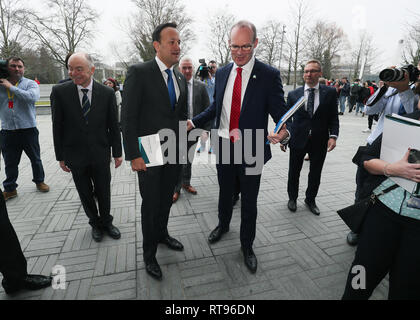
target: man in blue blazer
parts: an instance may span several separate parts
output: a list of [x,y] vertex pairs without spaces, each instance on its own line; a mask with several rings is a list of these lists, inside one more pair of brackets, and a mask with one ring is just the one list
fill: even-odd
[[[324,85],[319,85],[319,79],[322,75],[322,70],[321,63],[316,60],[307,61],[304,71],[304,77],[305,85],[293,91],[289,92],[287,102],[288,108],[292,107],[304,94],[307,100],[305,107],[298,110],[288,122],[287,127],[290,131],[291,137],[289,143],[290,151],[290,155],[288,179],[288,193],[289,197],[288,208],[294,213],[297,209],[296,201],[298,197],[300,170],[301,171],[306,152],[309,154],[310,162],[310,168],[305,203],[313,214],[319,215],[320,211],[316,204],[315,199],[317,195],[320,183],[321,173],[327,152],[332,151],[335,147],[339,132],[338,105],[338,98],[335,88],[328,87]],[[286,152],[286,147],[282,144],[282,150]]]
[[[217,168],[220,191],[219,192],[218,216],[219,220],[218,226],[211,232],[208,239],[210,243],[216,242],[228,231],[232,215],[232,198],[236,179],[239,179],[241,195],[241,217],[240,238],[245,264],[253,274],[257,269],[257,260],[253,251],[252,247],[255,236],[257,212],[257,200],[263,164],[267,162],[271,157],[270,145],[266,144],[268,134],[267,127],[269,113],[276,123],[286,111],[283,90],[279,71],[260,62],[254,58],[254,50],[258,43],[255,26],[247,21],[241,21],[232,26],[229,43],[233,62],[217,71],[216,78],[214,101],[206,110],[188,122],[188,130],[195,126],[201,128],[210,120],[216,118],[216,128],[212,134],[218,136],[214,147],[218,161]],[[273,143],[277,143],[287,138],[288,133],[284,127],[278,134],[271,133],[268,139]]]

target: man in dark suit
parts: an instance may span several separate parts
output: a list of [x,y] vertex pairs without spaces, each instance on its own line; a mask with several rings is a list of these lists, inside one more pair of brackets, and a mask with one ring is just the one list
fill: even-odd
[[158,280],[162,279],[162,273],[156,258],[158,243],[164,243],[172,250],[183,250],[183,245],[178,241],[170,236],[167,228],[170,209],[172,205],[174,190],[181,169],[178,155],[168,154],[169,158],[175,158],[175,161],[169,161],[163,165],[154,167],[146,167],[145,161],[141,156],[138,139],[140,137],[160,133],[161,142],[165,138],[162,129],[170,129],[176,138],[175,144],[177,151],[179,146],[179,133],[180,121],[187,120],[187,84],[183,75],[174,69],[174,65],[179,62],[180,50],[180,43],[179,34],[174,23],[168,23],[157,26],[152,35],[156,57],[148,62],[137,64],[130,67],[124,84],[123,101],[121,116],[126,159],[131,161],[132,170],[138,172],[140,192],[142,199],[141,215],[143,239],[143,256],[147,273]]
[[[276,123],[286,111],[284,102],[282,85],[279,71],[262,63],[254,58],[254,51],[258,43],[255,26],[247,21],[241,21],[232,26],[229,43],[233,62],[217,71],[215,89],[215,100],[208,109],[188,122],[189,129],[195,126],[200,128],[208,121],[216,118],[216,129],[212,135],[218,136],[214,145],[218,161],[217,167],[218,179],[220,189],[219,194],[218,215],[219,221],[218,225],[211,233],[208,239],[210,243],[218,242],[224,233],[228,232],[232,214],[232,199],[235,187],[235,183],[238,179],[241,195],[241,217],[240,238],[245,264],[253,274],[257,269],[257,260],[252,248],[256,233],[257,201],[263,165],[271,158],[271,148],[266,143],[268,119],[269,113]],[[274,143],[278,143],[289,135],[284,127],[279,134],[271,134],[269,140]]]
[[[327,154],[335,148],[339,132],[338,105],[338,100],[335,88],[325,86],[319,84],[319,79],[322,75],[322,68],[320,62],[316,60],[307,61],[304,71],[304,76],[305,86],[289,92],[287,102],[288,108],[291,108],[304,94],[307,100],[305,108],[299,109],[288,122],[287,126],[290,131],[291,137],[289,142],[290,150],[290,154],[288,180],[288,193],[289,197],[288,208],[294,213],[297,209],[296,201],[298,197],[300,170],[301,171],[306,152],[309,154],[310,164],[310,168],[305,203],[313,214],[319,215],[320,213],[315,201],[319,188],[322,168]],[[285,145],[282,145],[282,150],[286,151]]]
[[[204,111],[210,104],[209,98],[205,84],[200,81],[193,79],[193,66],[191,58],[184,57],[180,62],[179,67],[187,82],[188,90],[188,119]],[[173,197],[174,204],[178,199],[180,195],[181,187],[189,193],[196,195],[197,193],[196,189],[191,184],[191,179],[192,163],[194,159],[195,152],[191,152],[187,160],[187,164],[183,164]],[[196,139],[187,143],[187,150],[194,148],[194,151],[199,138],[198,136]],[[211,121],[210,121],[205,129],[210,130]]]
[[[110,163],[111,147],[116,169],[122,164],[122,154],[121,139],[118,124],[115,94],[112,89],[93,80],[93,76],[95,69],[91,57],[85,53],[74,53],[69,60],[69,72],[72,82],[67,82],[54,86],[50,97],[51,101],[54,144],[56,159],[64,172],[71,172],[84,209],[89,219],[89,223],[92,227],[92,238],[99,243],[102,239],[104,230],[111,238],[118,239],[122,236],[119,231],[112,223],[113,218],[110,214],[110,207],[111,199],[110,184],[111,180]],[[95,195],[98,202],[99,211],[95,201]]]

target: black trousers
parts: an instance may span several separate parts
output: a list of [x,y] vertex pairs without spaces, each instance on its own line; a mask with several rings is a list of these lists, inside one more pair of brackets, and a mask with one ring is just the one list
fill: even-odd
[[309,153],[310,162],[310,166],[308,178],[308,185],[306,191],[306,197],[307,201],[311,202],[315,201],[319,189],[323,165],[327,154],[327,143],[324,145],[318,143],[316,144],[312,143],[311,138],[309,138],[304,149],[297,149],[291,148],[290,151],[289,163],[288,182],[288,191],[289,199],[294,200],[298,198],[300,174],[306,153]]
[[[410,218],[398,215],[393,212],[379,201],[377,202],[368,213],[358,240],[358,245],[354,260],[349,272],[344,294],[342,298],[346,300],[355,300],[368,299],[371,295],[373,291],[386,275],[389,271],[389,288],[388,299],[411,299],[420,300],[420,221]],[[355,289],[352,284],[357,273],[352,273],[353,266],[363,266],[366,271],[366,289]]]
[[[110,214],[111,193],[110,189],[111,175],[109,163],[97,165],[90,165],[82,167],[70,167],[74,182],[80,198],[85,212],[89,219],[89,224],[93,227],[101,228],[112,223],[113,218]],[[98,208],[94,196],[94,194],[97,198],[98,202]]]
[[[8,282],[13,285],[13,282],[17,282],[27,275],[27,262],[24,256],[18,239],[15,231],[9,219],[4,197],[0,195],[0,271]],[[2,194],[1,189],[0,194]]]
[[239,190],[241,194],[241,214],[240,239],[242,247],[247,248],[251,248],[255,238],[256,230],[257,208],[257,201],[260,185],[261,175],[246,175],[244,164],[234,164],[233,157],[233,143],[230,142],[230,164],[223,164],[221,159],[223,159],[221,146],[226,139],[219,138],[219,147],[217,151],[217,155],[219,164],[216,165],[219,185],[219,194],[218,211],[219,225],[223,230],[228,230],[232,215],[233,208],[232,197]]
[[141,216],[143,239],[143,255],[145,263],[152,262],[155,258],[158,242],[169,234],[167,228],[170,210],[172,205],[172,199],[176,183],[182,167],[178,164],[173,165],[169,164],[161,166],[147,168],[147,171],[142,171],[138,172],[140,192],[142,199]]

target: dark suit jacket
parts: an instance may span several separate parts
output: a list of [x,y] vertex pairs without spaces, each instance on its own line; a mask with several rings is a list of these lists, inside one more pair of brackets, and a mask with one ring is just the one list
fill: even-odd
[[[289,142],[290,148],[303,149],[307,142],[310,130],[311,132],[312,142],[320,145],[326,145],[330,135],[339,136],[338,102],[337,95],[335,88],[328,87],[324,85],[319,86],[320,103],[311,120],[311,118],[303,105],[288,121],[287,126],[288,130],[290,131],[291,137]],[[289,92],[287,102],[288,110],[304,95],[304,87],[300,87],[293,91]]]
[[[268,115],[270,114],[274,121],[278,122],[283,114],[287,111],[285,106],[283,89],[279,71],[261,62],[256,59],[248,84],[243,101],[241,111],[239,122],[239,128],[242,132],[242,136],[244,136],[244,129],[251,129],[253,132],[252,149],[254,155],[256,150],[256,142],[255,134],[257,129],[264,129],[264,141],[258,141],[258,143],[264,143],[264,164],[271,158],[271,152],[270,145],[265,144],[268,133],[267,127],[268,125]],[[195,126],[201,128],[209,121],[216,118],[215,129],[219,128],[225,90],[229,76],[233,66],[233,62],[219,69],[216,74],[215,93],[215,100],[204,112],[192,119]]]
[[66,165],[78,167],[93,164],[109,164],[110,160],[111,148],[113,157],[122,157],[121,139],[118,124],[115,94],[112,89],[93,80],[91,108],[88,114],[88,126],[83,115],[77,87],[73,82],[66,82],[54,86],[50,98],[51,102],[54,145],[57,161],[65,161]]
[[[210,102],[208,94],[204,83],[198,80],[193,79],[193,116],[195,116],[199,114],[205,110],[210,104]],[[204,128],[206,130],[210,130],[211,128],[211,122],[210,120]]]
[[147,62],[133,65],[129,68],[124,85],[122,109],[121,110],[121,118],[124,141],[126,160],[132,160],[140,157],[140,153],[138,141],[138,137],[154,134],[158,133],[160,129],[172,129],[178,137],[179,133],[179,121],[183,121],[187,120],[187,84],[185,78],[181,73],[174,69],[174,71],[180,92],[174,111],[170,104],[168,89],[155,58]]

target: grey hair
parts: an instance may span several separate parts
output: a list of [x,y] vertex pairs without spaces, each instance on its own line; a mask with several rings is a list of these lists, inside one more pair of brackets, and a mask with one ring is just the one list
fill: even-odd
[[72,56],[75,55],[80,55],[84,57],[88,63],[89,68],[90,68],[94,67],[94,63],[93,59],[91,55],[85,52],[77,52],[72,55]]
[[307,61],[305,65],[305,66],[311,63],[318,64],[319,67],[321,72],[322,72],[322,65],[320,61],[316,59],[312,59],[308,61]]
[[257,33],[255,25],[249,21],[245,20],[241,20],[234,24],[231,28],[229,36],[229,41],[231,38],[231,34],[233,29],[236,28],[250,28],[253,33],[253,37],[252,42],[255,42],[257,38]]
[[186,61],[193,63],[193,60],[189,57],[185,57],[181,58],[181,60],[179,61],[179,65],[180,65],[184,62],[188,62]]

